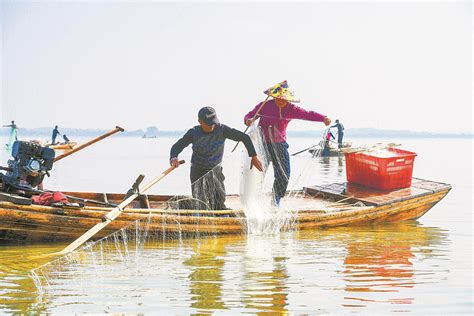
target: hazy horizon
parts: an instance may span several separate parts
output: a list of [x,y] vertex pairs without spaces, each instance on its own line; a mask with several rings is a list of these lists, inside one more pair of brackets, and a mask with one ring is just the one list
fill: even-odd
[[[461,132],[457,133],[449,132],[423,131],[405,130],[366,128],[349,128],[345,130],[345,138],[356,137],[407,137],[435,137],[474,138],[474,133],[470,132]],[[113,129],[112,125],[110,128],[90,127],[92,128],[71,127],[59,127],[60,132],[65,133],[71,137],[89,137],[93,135],[98,135]],[[53,127],[20,127],[18,130],[18,135],[32,136],[48,136],[51,134]],[[294,137],[311,137],[318,136],[326,127],[318,126],[312,129],[294,130],[292,129],[288,131],[288,135]],[[168,130],[158,129],[156,133],[159,137],[177,137],[185,133],[190,127],[182,129]],[[157,126],[148,126],[143,128],[133,129],[126,129],[124,134],[119,133],[118,136],[142,136],[142,133],[147,134],[146,128]],[[7,137],[11,131],[6,127],[0,130],[0,136]],[[336,135],[338,129],[332,128],[332,132]]]
[[[352,130],[365,130],[363,129],[371,130],[369,129],[384,131],[404,131],[420,133],[426,132],[427,133],[445,133],[447,132],[431,131],[424,130],[398,129],[391,129],[368,127],[352,127],[348,128],[345,128],[345,131]],[[58,126],[59,130],[63,129],[67,129],[71,130],[75,129],[80,130],[107,130],[115,128],[116,125],[109,126],[93,126],[89,127],[73,126]],[[127,131],[145,130],[151,127],[157,127],[160,132],[176,131],[187,130],[200,124],[196,123],[191,126],[187,126],[182,129],[162,129],[158,126],[154,125],[138,127],[137,128],[129,129],[123,128]],[[20,126],[15,122],[18,130],[24,129],[28,130],[47,129],[53,129],[55,125],[47,126]],[[321,125],[310,126],[312,128],[300,129],[288,129],[295,132],[302,132],[316,130],[323,130],[328,127]],[[474,134],[470,131],[465,132],[460,132],[455,134]],[[3,131],[8,133],[10,127],[3,127]],[[336,132],[337,128],[336,127],[332,127],[331,130]],[[11,124],[8,121],[6,125]],[[226,123],[221,123],[226,125]],[[124,127],[119,125],[117,126]]]
[[[7,0],[1,3],[1,125],[15,120],[18,126],[53,126],[90,128],[99,126],[105,129],[118,125],[131,130],[154,126],[164,130],[184,130],[197,124],[197,111],[202,105],[214,106],[222,123],[243,130],[243,116],[265,97],[263,90],[286,78],[301,101],[301,106],[341,120],[347,128],[371,128],[439,133],[472,133],[472,6],[469,1],[449,2],[363,2],[259,3],[239,2],[235,3],[93,2],[46,2],[28,1],[16,2]],[[288,131],[323,129],[322,123],[294,121],[290,125]]]

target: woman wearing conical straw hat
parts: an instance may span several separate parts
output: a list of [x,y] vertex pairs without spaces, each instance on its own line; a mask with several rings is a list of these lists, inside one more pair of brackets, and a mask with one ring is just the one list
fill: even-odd
[[[316,112],[299,107],[294,104],[301,101],[296,98],[286,80],[264,91],[264,93],[268,96],[266,100],[256,105],[250,112],[245,115],[244,120],[245,124],[249,126],[258,118],[260,118],[258,125],[263,133],[264,146],[267,156],[267,163],[272,162],[274,171],[273,195],[275,205],[279,206],[280,199],[285,195],[290,176],[290,156],[288,150],[289,146],[286,141],[286,130],[288,125],[291,120],[296,119],[318,122],[323,122],[326,126],[330,125],[331,121],[329,117]],[[274,98],[269,100],[270,97]]]

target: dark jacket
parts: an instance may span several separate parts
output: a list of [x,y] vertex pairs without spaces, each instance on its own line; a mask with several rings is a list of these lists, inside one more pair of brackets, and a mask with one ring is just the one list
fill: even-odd
[[191,160],[192,167],[211,168],[221,163],[223,156],[225,139],[229,139],[243,142],[250,157],[255,156],[256,152],[250,137],[242,132],[222,124],[217,124],[213,131],[209,133],[204,132],[199,125],[188,130],[183,137],[176,142],[172,147],[170,151],[170,160],[177,157],[182,150],[191,143],[193,152]]

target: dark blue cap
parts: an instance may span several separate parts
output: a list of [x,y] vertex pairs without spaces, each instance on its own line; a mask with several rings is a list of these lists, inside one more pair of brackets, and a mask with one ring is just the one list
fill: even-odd
[[216,112],[214,108],[207,106],[209,107],[204,107],[199,110],[198,115],[199,120],[202,120],[205,124],[210,125],[219,124],[219,121],[217,117]]

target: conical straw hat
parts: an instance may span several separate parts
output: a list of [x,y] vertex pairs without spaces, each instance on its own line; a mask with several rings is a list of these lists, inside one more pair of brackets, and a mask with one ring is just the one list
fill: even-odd
[[275,98],[283,99],[290,102],[300,102],[300,100],[294,96],[294,93],[290,88],[286,80],[264,91],[264,93]]

